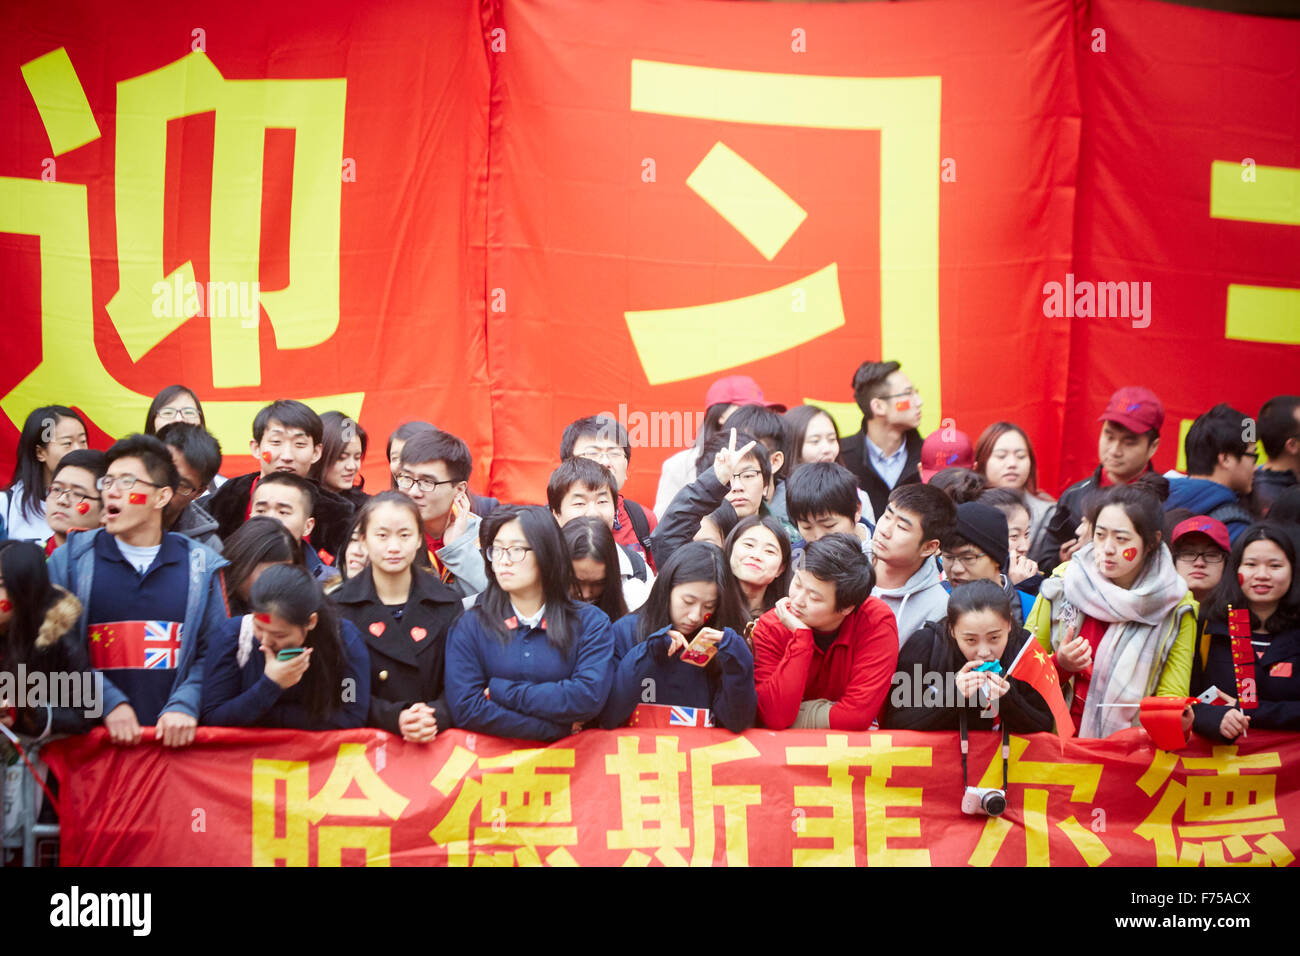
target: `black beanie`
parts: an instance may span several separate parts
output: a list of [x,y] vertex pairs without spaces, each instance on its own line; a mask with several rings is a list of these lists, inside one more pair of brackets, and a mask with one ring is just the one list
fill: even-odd
[[980,549],[996,562],[1000,570],[1006,572],[1009,561],[1009,532],[1005,515],[997,508],[977,502],[968,502],[958,505],[954,533],[965,539]]

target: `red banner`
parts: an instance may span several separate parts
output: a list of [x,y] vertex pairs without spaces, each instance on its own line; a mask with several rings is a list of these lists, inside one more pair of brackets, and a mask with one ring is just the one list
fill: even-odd
[[500,0],[267,3],[234,0],[152,9],[19,0],[0,11],[0,306],[7,322],[0,371],[0,474],[10,469],[18,426],[34,406],[59,401],[88,416],[94,446],[141,427],[150,395],[176,379],[195,387],[236,474],[254,467],[244,450],[254,409],[276,396],[355,414],[373,437],[365,469],[372,487],[384,485],[383,438],[403,418],[427,418],[466,437],[476,457],[476,488],[514,500],[538,500],[567,420],[603,409],[625,420],[635,445],[628,494],[648,502],[663,457],[693,440],[707,383],[730,371],[753,373],[774,401],[835,403],[843,431],[857,428],[848,379],[863,358],[899,358],[922,392],[926,432],[947,420],[973,437],[995,418],[1018,420],[1036,440],[1043,485],[1053,489],[1093,467],[1096,417],[1114,386],[1147,383],[1170,411],[1157,466],[1175,464],[1179,423],[1225,398],[1251,414],[1268,395],[1295,390],[1300,132],[1293,120],[1300,24],[1136,0],[856,4],[713,3],[690,0]]
[[[111,746],[104,731],[51,744],[43,752],[60,781],[62,862],[73,865],[917,865],[1291,865],[1300,838],[1300,743],[1294,735],[1257,733],[1238,746],[1211,746],[1198,739],[1180,753],[1157,751],[1140,729],[1103,740],[1061,744],[1050,733],[1012,738],[1005,813],[998,817],[965,815],[957,734],[943,733],[689,730],[677,735],[643,730],[588,731],[545,747],[452,730],[421,746],[376,730],[318,733],[200,728],[195,745],[175,752],[147,742],[129,750]],[[972,739],[971,785],[1002,787],[1001,739],[990,733]]]

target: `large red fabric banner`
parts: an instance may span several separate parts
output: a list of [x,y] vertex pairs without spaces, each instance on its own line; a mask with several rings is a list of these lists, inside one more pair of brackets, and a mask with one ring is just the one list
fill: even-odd
[[[0,305],[5,318],[0,380],[0,474],[11,468],[18,425],[40,403],[73,404],[91,420],[93,445],[141,427],[149,396],[177,379],[194,387],[227,454],[226,474],[252,470],[245,451],[253,411],[270,398],[292,396],[356,415],[378,440],[405,418],[426,418],[467,438],[476,457],[475,488],[513,500],[539,500],[567,420],[603,410],[625,420],[635,444],[628,495],[651,500],[660,461],[692,440],[708,382],[731,371],[755,375],[773,400],[834,402],[844,431],[857,428],[848,379],[864,358],[899,358],[923,393],[925,431],[948,422],[974,436],[994,419],[1016,419],[1036,439],[1043,484],[1052,490],[1092,467],[1097,416],[1114,386],[1149,383],[1171,411],[1157,466],[1176,463],[1177,423],[1225,399],[1252,414],[1266,396],[1297,389],[1300,148],[1293,79],[1300,66],[1300,23],[1199,11],[1148,0],[985,0],[854,5],[570,0],[268,4],[239,0],[152,9],[20,0],[0,10]],[[366,468],[371,487],[386,485],[382,440],[372,441]]]
[[[897,865],[1291,865],[1300,838],[1300,743],[1294,735],[1259,733],[1238,745],[1213,747],[1198,739],[1178,753],[1156,750],[1143,730],[1129,730],[1103,741],[1060,741],[1050,733],[1011,738],[1005,815],[965,815],[956,733],[785,731],[587,731],[548,746],[451,730],[420,746],[377,730],[314,733],[201,728],[192,748],[167,751],[151,741],[127,750],[112,746],[103,730],[50,745],[43,752],[61,782],[61,861],[76,865]],[[985,732],[971,741],[971,785],[1002,787],[1000,737]]]
[[[256,470],[248,451],[253,413],[270,399],[296,396],[319,410],[344,410],[377,435],[370,459],[382,461],[385,434],[404,419],[427,418],[461,434],[484,459],[492,452],[481,291],[489,77],[477,4],[401,1],[362,6],[342,0],[270,5],[250,0],[122,7],[72,0],[67,3],[7,3],[0,15],[0,312],[5,316],[0,364],[0,469],[7,479],[19,428],[30,409],[52,402],[76,407],[92,422],[91,447],[143,427],[148,402],[162,386],[181,381],[195,390],[226,455],[226,475]],[[388,479],[371,467],[372,487]]]

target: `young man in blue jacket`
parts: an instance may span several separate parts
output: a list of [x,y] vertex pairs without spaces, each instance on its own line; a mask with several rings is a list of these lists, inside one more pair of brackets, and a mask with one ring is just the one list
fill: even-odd
[[1185,444],[1188,477],[1171,479],[1169,496],[1164,509],[1187,508],[1195,515],[1203,515],[1218,520],[1227,526],[1230,538],[1233,543],[1253,520],[1248,507],[1258,454],[1250,417],[1226,404],[1219,404],[1197,418],[1187,433]]
[[132,745],[141,740],[141,726],[155,726],[158,738],[166,747],[192,744],[199,716],[204,652],[208,640],[228,618],[217,571],[228,563],[218,553],[189,537],[162,531],[163,514],[180,480],[166,444],[152,436],[132,435],[115,443],[106,454],[106,474],[100,481],[104,528],[73,535],[49,560],[50,579],[74,594],[85,608],[77,627],[78,637],[87,647],[91,665],[104,675],[103,721],[114,743]]

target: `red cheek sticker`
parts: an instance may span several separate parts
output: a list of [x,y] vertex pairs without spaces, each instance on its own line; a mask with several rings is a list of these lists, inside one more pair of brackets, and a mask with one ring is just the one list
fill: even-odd
[[8,613],[13,610],[13,603],[7,600],[0,600],[0,613]]
[[910,399],[904,399],[896,402],[895,407],[896,412],[904,412],[909,410],[913,407]]
[[83,501],[76,504],[76,510],[79,514],[84,515],[88,513],[90,509],[90,503]]
[[147,495],[144,493],[131,492],[129,496],[129,502],[133,505],[140,505],[145,503],[147,499]]
[[271,452],[263,452],[261,457],[264,462],[269,464],[273,460],[273,456]]
[[271,616],[267,613],[257,613],[253,615],[257,621],[264,624],[271,624]]
[[1125,561],[1131,561],[1136,558],[1138,551],[1135,546],[1122,550],[1121,555]]
[[1244,573],[1239,572],[1237,576],[1239,585],[1240,586],[1244,587],[1245,577]]

